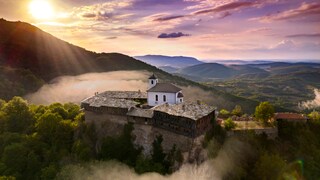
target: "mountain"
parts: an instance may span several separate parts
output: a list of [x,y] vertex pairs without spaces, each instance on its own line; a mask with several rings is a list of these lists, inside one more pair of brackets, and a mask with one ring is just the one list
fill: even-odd
[[192,57],[176,56],[171,56],[153,55],[146,55],[144,56],[137,56],[133,57],[144,62],[152,65],[157,67],[164,66],[168,67],[169,66],[173,68],[181,68],[194,65],[204,63]]
[[298,106],[301,102],[314,99],[314,89],[320,89],[320,64],[314,63],[272,63],[256,65],[250,65],[264,70],[268,73],[250,74],[246,74],[238,76],[223,81],[207,83],[210,86],[235,95],[259,101],[269,101],[278,106],[286,107],[286,108],[299,110]]
[[254,60],[250,61],[240,60],[208,60],[208,62],[213,62],[226,65],[239,65],[254,64],[263,64],[273,62],[269,60]]
[[214,80],[225,79],[240,75],[247,74],[252,74],[267,73],[265,70],[245,65],[232,65],[228,66],[216,63],[204,63],[197,65],[191,66],[184,68],[178,70],[177,73],[182,75],[183,76],[188,76],[192,78],[197,79],[201,78],[205,81]]
[[179,68],[175,68],[170,66],[159,66],[158,68],[166,72],[171,73],[175,73],[178,69]]
[[[237,104],[242,106],[244,111],[249,112],[253,111],[258,102],[235,96],[231,94],[220,91],[180,77],[172,75],[155,67],[125,55],[116,53],[97,53],[89,51],[61,40],[43,31],[36,27],[24,22],[11,22],[1,19],[0,20],[0,68],[2,68],[0,75],[0,85],[1,89],[0,94],[0,98],[9,99],[15,96],[22,96],[34,91],[41,87],[43,83],[48,83],[53,79],[59,76],[66,75],[76,75],[91,72],[101,72],[121,70],[144,70],[156,73],[160,80],[174,83],[180,86],[191,86],[205,92],[208,97],[206,99],[213,101],[212,105],[222,108],[231,109]],[[282,111],[285,109],[277,108]]]

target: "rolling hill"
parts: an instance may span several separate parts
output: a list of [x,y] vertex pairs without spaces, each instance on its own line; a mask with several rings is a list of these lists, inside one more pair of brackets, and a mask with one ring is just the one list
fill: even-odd
[[208,82],[209,87],[210,86],[235,95],[259,101],[269,101],[278,106],[286,107],[286,108],[298,110],[298,106],[301,102],[314,99],[314,89],[320,89],[320,64],[306,63],[293,64],[291,63],[273,63],[275,64],[258,65],[269,73],[261,74],[247,74],[231,78],[227,80],[216,82]]
[[171,56],[153,55],[146,55],[144,56],[135,56],[135,58],[144,62],[152,65],[158,67],[163,67],[161,66],[176,68],[182,68],[198,64],[202,64],[203,62],[200,61],[195,58],[191,57],[177,56]]
[[[41,87],[42,83],[47,83],[58,76],[67,75],[76,75],[91,72],[101,72],[121,70],[145,70],[156,73],[159,78],[164,81],[169,81],[177,84],[181,86],[193,86],[209,93],[209,98],[213,101],[212,105],[222,108],[232,109],[237,104],[241,105],[246,112],[252,112],[258,103],[257,101],[250,100],[232,95],[215,89],[215,88],[205,86],[183,78],[169,74],[155,67],[125,55],[116,53],[97,53],[89,51],[61,40],[43,31],[36,27],[24,22],[11,22],[1,19],[0,24],[0,67],[7,70],[0,72],[0,76],[3,77],[0,81],[0,87],[6,88],[6,94],[0,94],[0,98],[8,99],[17,95],[22,96],[35,90]],[[25,83],[35,84],[32,88],[25,87]],[[12,77],[17,77],[17,84],[12,84]],[[21,91],[11,91],[9,90],[16,87],[21,88]],[[30,77],[27,81],[21,77],[25,75]]]
[[197,65],[191,66],[177,70],[176,73],[177,73],[184,77],[188,77],[194,80],[198,79],[202,79],[202,81],[208,81],[226,79],[241,75],[248,74],[253,74],[268,73],[265,70],[245,65],[230,65],[228,66],[216,63],[205,63]]

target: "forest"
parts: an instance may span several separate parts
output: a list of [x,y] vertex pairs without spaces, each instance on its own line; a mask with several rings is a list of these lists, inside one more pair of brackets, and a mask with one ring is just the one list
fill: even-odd
[[[181,151],[174,146],[170,152],[164,152],[161,145],[163,139],[160,135],[152,144],[153,148],[150,156],[143,156],[141,147],[133,145],[134,137],[130,134],[133,129],[132,124],[127,124],[124,128],[122,134],[117,137],[107,137],[102,140],[100,149],[96,149],[97,138],[94,126],[84,123],[84,116],[78,105],[70,103],[65,104],[55,103],[47,106],[30,104],[25,100],[19,97],[15,97],[8,101],[0,100],[0,179],[69,179],[61,173],[64,167],[71,165],[83,166],[92,162],[118,161],[131,167],[136,173],[155,172],[165,175],[171,174],[179,168],[184,160]],[[228,170],[223,179],[317,179],[320,175],[320,132],[320,117],[319,112],[312,112],[309,121],[305,123],[293,123],[283,122],[278,124],[279,132],[279,137],[275,139],[268,139],[266,135],[256,135],[250,132],[232,137],[226,137],[226,130],[213,121],[213,128],[206,135],[203,147],[207,149],[209,159],[214,159],[227,141],[231,138],[246,145],[249,150],[241,153],[241,158],[236,160],[236,168]]]

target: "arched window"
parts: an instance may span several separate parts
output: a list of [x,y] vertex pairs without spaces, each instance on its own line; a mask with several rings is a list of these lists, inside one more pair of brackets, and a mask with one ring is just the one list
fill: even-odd
[[155,100],[158,101],[158,95],[155,95]]
[[154,82],[155,81],[151,80],[151,84],[154,84]]
[[180,99],[180,102],[182,102],[182,99]]
[[163,101],[166,102],[166,95],[163,95]]

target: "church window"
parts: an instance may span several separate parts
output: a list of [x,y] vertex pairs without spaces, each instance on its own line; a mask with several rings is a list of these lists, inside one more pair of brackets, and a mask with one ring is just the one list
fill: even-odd
[[166,95],[163,95],[163,101],[166,102]]
[[155,95],[155,100],[158,101],[158,95]]
[[151,84],[154,84],[154,82],[155,81],[151,80]]

